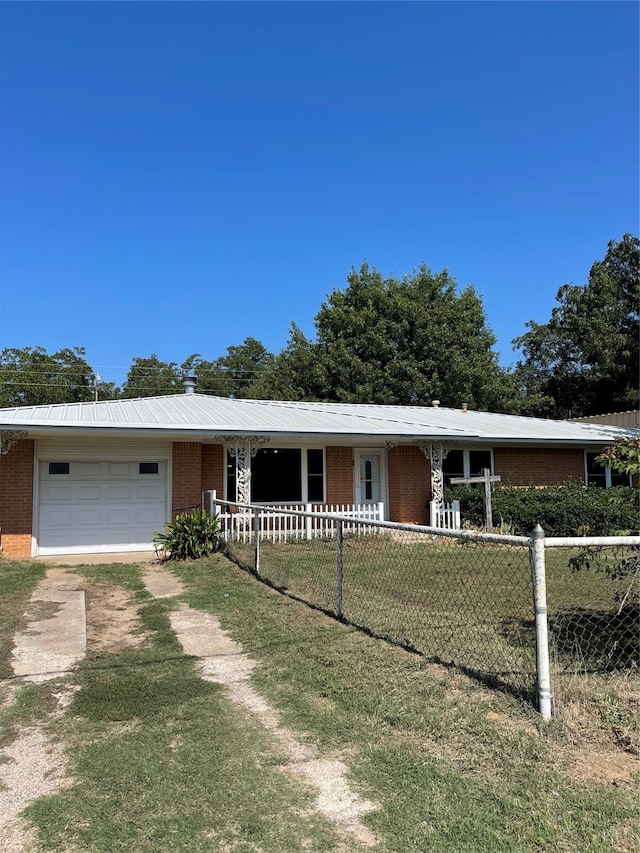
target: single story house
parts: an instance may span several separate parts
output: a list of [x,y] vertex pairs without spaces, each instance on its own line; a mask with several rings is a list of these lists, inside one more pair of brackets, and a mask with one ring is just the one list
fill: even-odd
[[23,559],[38,555],[152,550],[153,535],[184,508],[200,505],[204,491],[215,489],[219,497],[240,502],[332,505],[382,503],[387,520],[429,524],[428,501],[442,502],[442,486],[450,476],[469,476],[487,468],[507,485],[541,485],[575,481],[606,486],[624,479],[594,463],[597,453],[625,431],[612,426],[554,421],[449,408],[372,405],[226,399],[194,393],[192,382],[186,382],[184,395],[0,409],[0,536],[4,556]]

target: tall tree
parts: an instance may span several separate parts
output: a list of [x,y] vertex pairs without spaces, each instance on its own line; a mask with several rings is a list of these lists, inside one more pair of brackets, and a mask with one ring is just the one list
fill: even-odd
[[640,310],[640,239],[626,233],[620,241],[610,241],[605,258],[592,264],[587,285],[563,285],[556,296],[557,306],[552,309],[550,320],[545,325],[530,321],[527,332],[513,341],[514,347],[523,351],[523,357],[516,366],[516,375],[525,389],[527,400],[527,413],[555,417],[573,417],[618,411],[638,407]]
[[87,401],[94,398],[94,375],[92,369],[85,359],[85,349],[81,347],[66,348],[49,355],[43,347],[5,348],[0,354],[0,407],[25,406]]
[[296,324],[292,322],[287,345],[265,368],[247,391],[247,396],[258,399],[295,400],[293,401],[327,399],[325,392],[325,381],[316,346],[310,342]]
[[197,392],[219,396],[242,398],[251,397],[251,387],[260,381],[261,374],[273,363],[274,356],[268,352],[261,342],[252,337],[247,337],[241,345],[234,345],[227,348],[226,354],[213,361],[203,360],[198,353],[191,356],[181,365],[184,371],[193,372],[198,381]]
[[175,362],[164,362],[159,359],[156,354],[152,354],[147,358],[138,357],[134,358],[121,391],[121,396],[125,398],[132,398],[175,394],[183,391],[182,374]]
[[273,396],[283,396],[282,391],[294,399],[313,399],[366,403],[424,405],[438,398],[444,406],[459,406],[465,401],[470,407],[500,411],[517,408],[515,389],[509,376],[500,369],[493,347],[496,339],[487,324],[480,297],[470,285],[457,293],[456,283],[446,270],[434,275],[424,264],[411,276],[385,278],[375,269],[366,264],[349,274],[347,289],[331,292],[315,318],[316,342],[312,343],[294,326],[287,349],[276,358],[267,386]]

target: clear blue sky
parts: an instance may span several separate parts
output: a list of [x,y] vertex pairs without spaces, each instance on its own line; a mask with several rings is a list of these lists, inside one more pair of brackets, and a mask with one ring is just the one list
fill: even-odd
[[638,230],[639,203],[638,134],[638,4],[634,2],[375,2],[196,2],[1,2],[0,9],[2,67],[0,318],[0,348],[85,346],[88,360],[106,381],[122,382],[133,357],[156,353],[162,360],[181,362],[194,351],[211,360],[251,335],[275,353],[285,346],[292,320],[312,336],[314,318],[328,292],[344,286],[348,271],[366,261],[386,275],[409,273],[423,261],[436,272],[447,266],[461,287],[472,281],[481,295],[503,365],[514,361],[510,340],[525,331],[526,320],[547,321],[560,284],[586,282],[591,262],[604,256],[608,241]]

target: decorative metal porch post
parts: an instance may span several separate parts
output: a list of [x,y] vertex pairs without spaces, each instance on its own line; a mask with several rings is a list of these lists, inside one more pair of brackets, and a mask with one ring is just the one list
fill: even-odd
[[450,448],[443,445],[442,442],[435,443],[430,441],[429,443],[417,443],[419,447],[430,462],[431,474],[431,491],[432,495],[431,499],[438,507],[442,507],[444,500],[444,482],[442,465],[444,460],[448,454]]
[[448,453],[450,448],[444,446],[442,442],[436,442],[423,443],[415,442],[430,462],[431,477],[430,523],[438,526],[434,517],[435,514],[441,511],[444,505],[444,481],[442,464]]

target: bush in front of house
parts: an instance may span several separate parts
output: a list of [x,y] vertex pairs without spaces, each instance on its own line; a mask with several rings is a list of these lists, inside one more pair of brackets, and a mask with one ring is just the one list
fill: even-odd
[[[627,487],[604,489],[593,486],[585,487],[578,484],[568,484],[563,486],[525,487],[495,486],[492,492],[493,527],[506,526],[515,534],[530,536],[537,523],[541,524],[547,536],[599,536],[638,532],[640,524],[640,490]],[[479,529],[484,525],[483,502],[483,489],[469,486],[452,486],[445,490],[445,501],[460,500],[462,522]]]
[[219,550],[221,541],[220,526],[217,517],[212,517],[204,510],[197,509],[190,513],[178,515],[174,522],[165,524],[165,533],[156,533],[154,537],[156,552],[165,560],[178,560],[197,559]]

